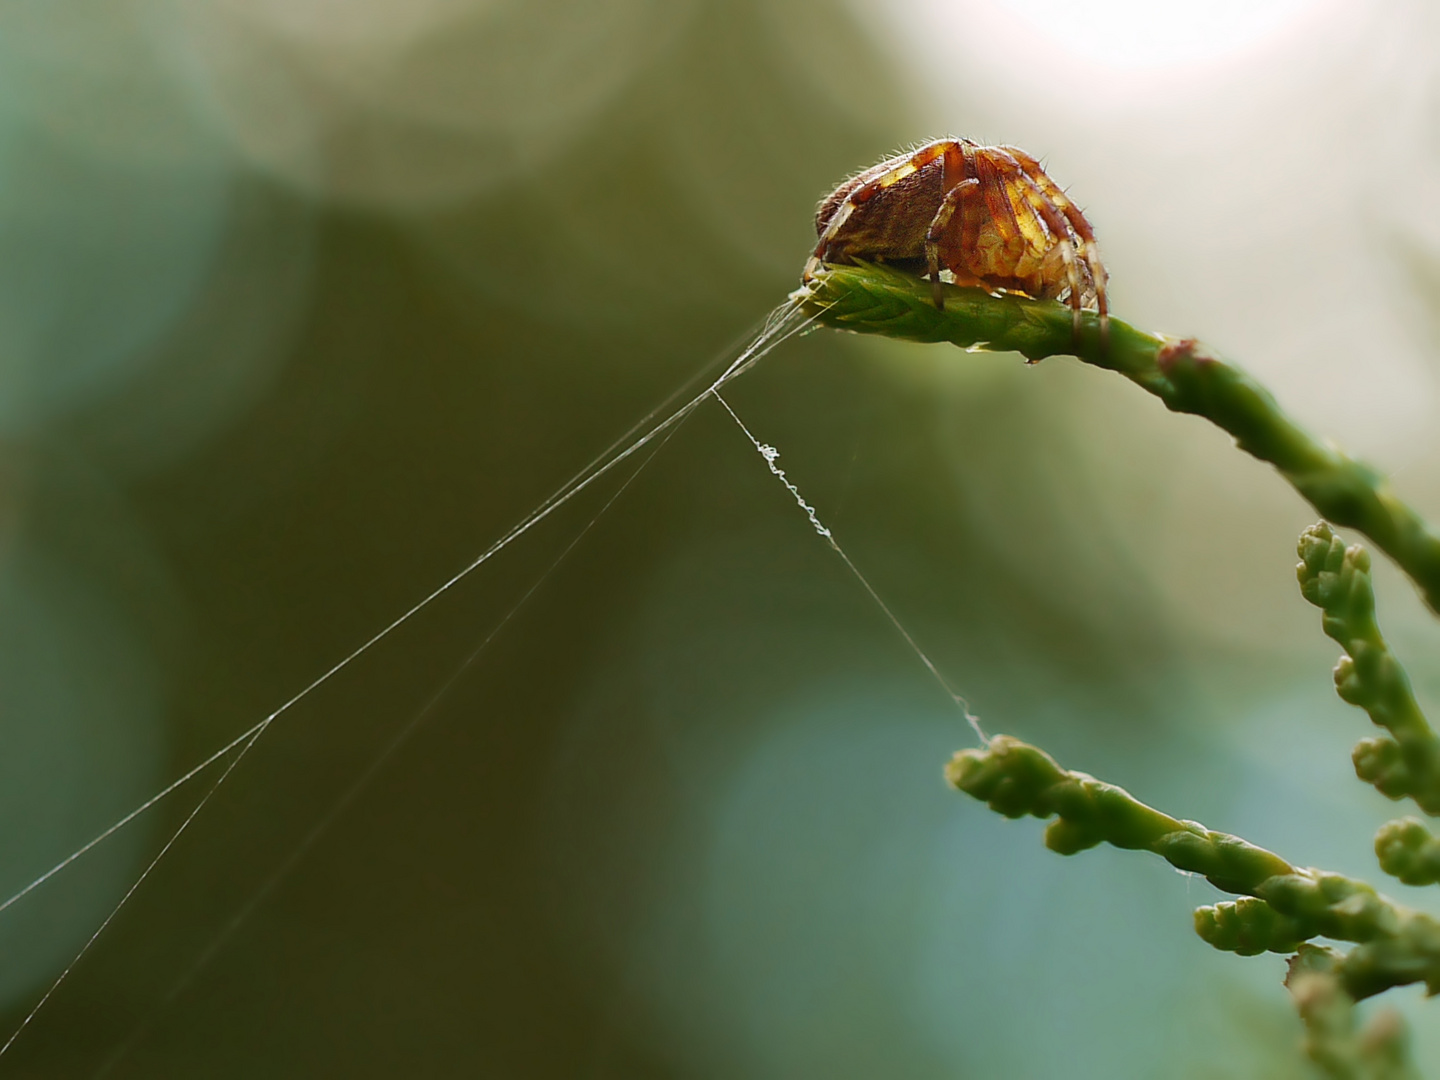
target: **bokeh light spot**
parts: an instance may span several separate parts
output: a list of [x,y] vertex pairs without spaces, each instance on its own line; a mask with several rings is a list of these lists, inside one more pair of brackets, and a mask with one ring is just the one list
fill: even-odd
[[1159,67],[1218,59],[1243,50],[1272,35],[1316,5],[1314,0],[1224,0],[1157,4],[1139,0],[1102,0],[1084,5],[1060,0],[1000,0],[1001,4],[1079,54],[1107,66],[1131,68]]

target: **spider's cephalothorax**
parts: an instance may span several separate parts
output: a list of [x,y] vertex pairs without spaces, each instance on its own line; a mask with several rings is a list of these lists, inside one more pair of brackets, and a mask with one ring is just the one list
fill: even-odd
[[1089,221],[1032,156],[1012,146],[981,146],[964,139],[940,139],[877,164],[842,184],[821,202],[815,219],[819,242],[804,271],[807,281],[823,263],[839,264],[860,260],[896,264],[927,272],[934,286],[935,305],[943,309],[941,267],[951,271],[957,284],[1018,293],[1041,299],[1067,299],[1078,335],[1081,308],[1094,305],[1100,315],[1102,334],[1108,325],[1106,274]]

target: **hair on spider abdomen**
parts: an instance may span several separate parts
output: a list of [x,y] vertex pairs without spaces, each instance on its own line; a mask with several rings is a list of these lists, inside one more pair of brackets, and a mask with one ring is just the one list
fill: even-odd
[[[851,257],[869,257],[869,261],[920,268],[925,266],[925,235],[944,196],[942,171],[938,168],[921,168],[904,175],[887,187],[883,198],[871,198],[850,208],[842,230],[830,238],[825,262],[840,263],[852,261]],[[823,238],[828,224],[853,193],[887,171],[893,163],[886,161],[859,174],[836,189],[821,202],[816,215],[816,233]]]

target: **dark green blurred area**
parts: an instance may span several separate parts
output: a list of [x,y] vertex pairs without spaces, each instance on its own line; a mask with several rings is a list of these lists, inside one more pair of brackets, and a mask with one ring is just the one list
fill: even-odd
[[[7,896],[300,691],[468,563],[685,380],[744,340],[795,284],[822,191],[909,138],[921,138],[890,60],[839,5],[821,1],[488,5],[430,5],[390,82],[363,86],[315,42],[379,48],[258,15],[126,5],[81,26],[36,11],[8,13],[0,166],[7,262],[0,304],[0,566],[1,884]],[[942,762],[973,738],[962,718],[720,409],[708,404],[666,441],[600,518],[631,470],[622,465],[278,717],[0,1061],[0,1076],[1011,1077],[1015,1076],[1299,1076],[1279,962],[1214,956],[1189,934],[1189,913],[1211,890],[1112,851],[1063,862],[1040,849],[1037,827],[994,820],[940,783]],[[1370,876],[1368,837],[1386,810],[1345,777],[1358,721],[1328,696],[1328,648],[1299,598],[1275,617],[1300,643],[1201,631],[1140,571],[1126,535],[1167,493],[1151,430],[1206,440],[1119,382],[1069,365],[862,342],[823,332],[788,342],[726,393],[880,593],[990,728],[1024,736],[1150,800],[1314,862]],[[217,766],[0,916],[8,1018],[17,1025],[220,774]],[[336,804],[587,525],[589,531],[351,802]],[[1260,577],[1288,596],[1292,534],[1310,518],[1278,482]],[[1103,476],[1080,448],[1110,438],[1123,465]],[[287,157],[300,104],[329,119]],[[383,94],[398,84],[430,93],[444,115]],[[1229,564],[1200,536],[1188,535],[1204,573]],[[1220,469],[1255,470],[1214,436]]]

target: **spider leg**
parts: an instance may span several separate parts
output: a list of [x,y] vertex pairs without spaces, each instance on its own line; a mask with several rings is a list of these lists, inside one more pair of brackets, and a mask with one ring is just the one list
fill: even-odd
[[940,279],[939,238],[949,223],[964,196],[974,193],[981,183],[978,179],[972,177],[959,182],[945,194],[926,234],[925,247],[927,266],[932,285],[934,303],[938,310],[944,311],[944,297]]
[[977,184],[972,175],[974,171],[971,146],[962,141],[953,141],[944,148],[941,160],[941,202],[925,234],[924,247],[928,272],[932,285],[933,300],[938,310],[944,311],[944,300],[940,276],[939,239],[959,206],[961,196]]
[[954,153],[963,146],[962,140],[941,139],[922,146],[899,164],[860,184],[850,192],[828,223],[803,271],[802,280],[809,281],[820,267],[834,238],[857,207],[867,202],[878,193],[937,160]]
[[1048,195],[1030,175],[1016,163],[1019,179],[1025,189],[1024,204],[1029,212],[1041,221],[1049,235],[1060,249],[1069,287],[1069,305],[1072,311],[1072,343],[1079,343],[1082,304],[1085,290],[1076,257],[1076,235],[1071,224]]
[[1102,346],[1108,345],[1108,302],[1106,293],[1107,273],[1100,257],[1093,230],[1081,211],[1043,170],[1037,160],[1017,147],[1005,146],[1004,150],[1019,161],[1024,171],[1048,197],[1051,202],[1060,210],[1082,243],[1084,259],[1094,286],[1099,315]]
[[1016,261],[1025,243],[1025,237],[1007,189],[1007,181],[999,166],[1005,164],[1004,160],[997,157],[992,148],[986,148],[976,155],[976,169],[990,221],[1004,242],[1007,256]]
[[974,239],[968,247],[973,270],[981,280],[1004,288],[1035,293],[1025,266],[1033,259],[1043,260],[1043,254],[1054,246],[1054,236],[1033,206],[1023,170],[1015,160],[997,147],[981,147],[976,152],[976,166],[984,199],[985,213],[983,222],[977,223]]

